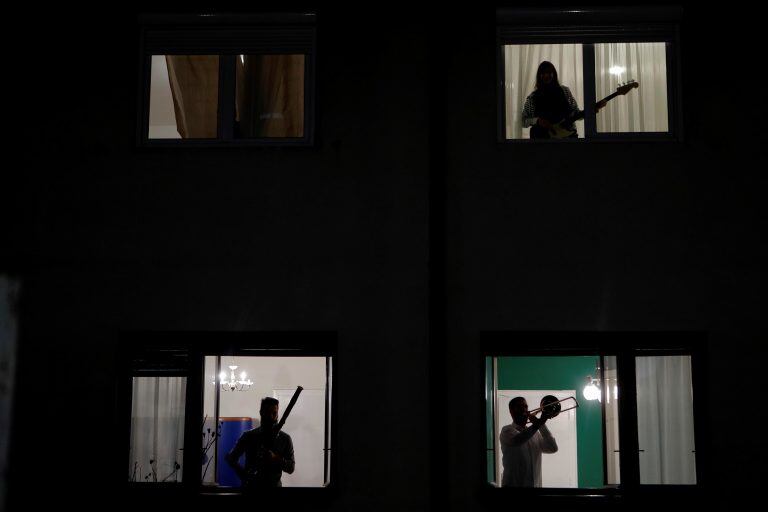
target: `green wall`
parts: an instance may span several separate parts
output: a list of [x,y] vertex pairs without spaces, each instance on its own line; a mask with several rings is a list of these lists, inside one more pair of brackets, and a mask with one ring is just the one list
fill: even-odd
[[[576,390],[576,397],[580,406],[577,410],[577,460],[579,487],[600,487],[604,486],[602,442],[603,430],[601,405],[599,401],[586,401],[581,394],[587,375],[593,375],[600,358],[594,356],[568,356],[566,357],[499,357],[497,365],[497,382],[499,390],[550,390],[571,389]],[[528,404],[533,409],[539,404]]]

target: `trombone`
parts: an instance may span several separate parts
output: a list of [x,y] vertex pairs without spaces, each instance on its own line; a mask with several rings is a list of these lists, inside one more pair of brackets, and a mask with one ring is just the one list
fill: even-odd
[[[540,407],[529,411],[529,415],[534,415],[545,410],[547,413],[550,419],[555,417],[562,412],[568,411],[579,407],[578,401],[572,396],[562,399],[558,399],[552,395],[547,395],[542,398]],[[562,403],[568,400],[573,400],[573,405],[564,409],[562,407]],[[527,422],[532,422],[529,418]]]

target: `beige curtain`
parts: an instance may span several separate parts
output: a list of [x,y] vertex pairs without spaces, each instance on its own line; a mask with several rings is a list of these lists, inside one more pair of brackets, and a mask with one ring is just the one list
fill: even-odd
[[166,57],[170,85],[173,98],[177,129],[182,138],[217,138],[219,59],[218,55],[175,55]]
[[305,59],[304,55],[245,55],[238,59],[237,78],[237,118],[239,122],[241,137],[303,137],[304,103],[304,75]]

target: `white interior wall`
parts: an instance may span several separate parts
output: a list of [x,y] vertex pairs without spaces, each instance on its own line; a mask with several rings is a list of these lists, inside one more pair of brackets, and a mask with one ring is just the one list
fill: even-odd
[[[577,426],[576,417],[578,408],[560,413],[557,417],[547,421],[547,427],[558,444],[558,452],[551,454],[542,454],[542,487],[559,488],[578,488],[577,439]],[[575,396],[575,390],[498,390],[497,395],[496,413],[499,430],[495,435],[495,439],[497,458],[497,473],[500,479],[503,473],[501,445],[499,440],[500,428],[513,422],[508,405],[511,399],[518,396],[524,397],[528,403],[531,410],[537,408],[542,398],[547,395],[553,395],[562,400],[570,396]],[[572,401],[563,402],[563,409],[571,407]]]
[[[272,398],[274,389],[294,389],[300,385],[306,389],[325,389],[326,370],[324,357],[234,357],[234,364],[238,366],[236,373],[238,378],[241,371],[245,371],[254,384],[249,391],[239,392],[220,392],[220,416],[224,417],[231,416],[252,417],[258,421],[260,403],[261,399],[268,396]],[[232,364],[233,358],[224,355],[221,360],[222,370],[229,372],[228,366]],[[209,372],[207,379],[209,383],[208,387],[213,388],[211,382],[213,375]],[[280,416],[288,404],[280,402]]]

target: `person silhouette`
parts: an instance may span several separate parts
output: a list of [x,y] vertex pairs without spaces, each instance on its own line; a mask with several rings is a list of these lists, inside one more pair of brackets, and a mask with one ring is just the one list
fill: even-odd
[[[542,453],[554,453],[558,451],[557,443],[545,425],[550,416],[547,409],[542,409],[541,419],[529,413],[527,401],[522,397],[516,397],[509,401],[509,410],[514,422],[502,428],[499,438],[501,443],[503,472],[502,477],[502,487],[541,487],[542,483],[541,458]],[[526,427],[529,420],[531,425]]]
[[[544,61],[537,67],[535,89],[526,99],[522,114],[522,123],[524,128],[530,127],[530,139],[550,138],[550,129],[557,123],[564,121],[562,128],[572,131],[570,138],[577,138],[578,134],[572,118],[581,113],[577,103],[571,91],[567,86],[560,84],[555,66],[550,61]],[[598,112],[606,103],[601,102],[596,105],[595,111]]]
[[[240,478],[245,489],[249,489],[269,487],[282,487],[281,479],[283,471],[291,475],[295,469],[295,462],[293,444],[290,436],[281,430],[275,434],[278,418],[279,402],[276,398],[266,397],[261,400],[260,411],[261,422],[259,426],[243,433],[233,448],[225,457],[226,462],[232,467]],[[245,453],[245,466],[240,465],[239,459]]]

